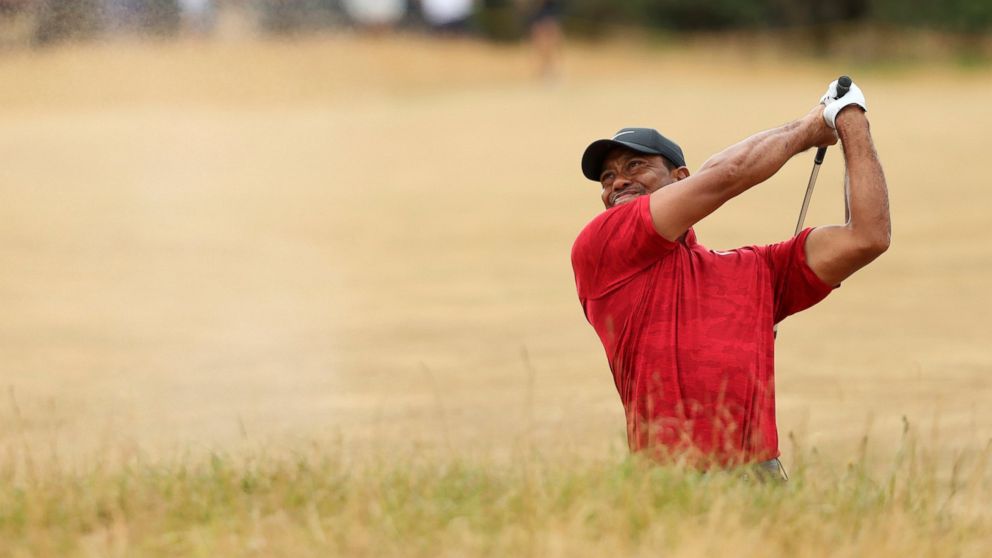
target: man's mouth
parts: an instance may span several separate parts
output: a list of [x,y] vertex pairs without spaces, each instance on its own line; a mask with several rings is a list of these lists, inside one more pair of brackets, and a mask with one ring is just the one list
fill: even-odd
[[611,200],[611,205],[616,205],[619,203],[624,203],[633,199],[640,195],[637,188],[627,188],[611,195],[610,202]]

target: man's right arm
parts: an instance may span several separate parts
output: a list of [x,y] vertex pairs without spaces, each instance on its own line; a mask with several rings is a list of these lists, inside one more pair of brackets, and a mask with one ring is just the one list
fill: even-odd
[[837,285],[858,270],[874,260],[888,249],[891,236],[891,230],[887,183],[872,140],[869,123],[863,110],[854,107],[844,109],[836,118],[836,127],[843,144],[847,175],[845,186],[846,217],[845,224],[817,227],[809,236],[805,248],[808,261],[811,268],[821,280],[831,285]]
[[662,188],[651,194],[650,207],[655,230],[663,237],[671,241],[677,239],[696,223],[736,196],[771,177],[793,156],[812,147],[832,145],[838,141],[832,130],[823,124],[823,106],[819,105],[802,118],[777,128],[758,133],[726,149],[707,160],[696,174]]

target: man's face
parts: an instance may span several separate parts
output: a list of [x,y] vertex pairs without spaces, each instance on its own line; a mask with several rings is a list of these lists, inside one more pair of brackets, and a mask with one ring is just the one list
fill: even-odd
[[646,155],[618,146],[610,152],[604,161],[600,177],[602,188],[602,201],[607,209],[629,202],[640,196],[649,194],[680,179],[679,169],[670,169],[668,163],[660,155]]

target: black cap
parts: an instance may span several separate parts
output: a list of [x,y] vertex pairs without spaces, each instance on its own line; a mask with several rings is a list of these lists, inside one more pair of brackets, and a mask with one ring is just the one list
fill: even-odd
[[682,150],[679,145],[665,137],[656,130],[648,128],[623,128],[610,139],[602,139],[594,142],[587,147],[583,155],[581,164],[583,173],[590,180],[599,181],[604,160],[610,151],[616,147],[624,147],[640,153],[663,156],[678,167],[686,166]]

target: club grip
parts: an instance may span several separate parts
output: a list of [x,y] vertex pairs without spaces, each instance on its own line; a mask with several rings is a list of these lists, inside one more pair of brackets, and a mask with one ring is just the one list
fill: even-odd
[[852,84],[852,80],[848,75],[843,75],[838,78],[837,89],[837,98],[842,97],[848,93]]
[[[849,92],[852,84],[852,79],[846,75],[842,75],[837,79],[836,98],[841,98]],[[822,147],[817,150],[814,161],[816,165],[822,164],[827,150],[826,147]]]

